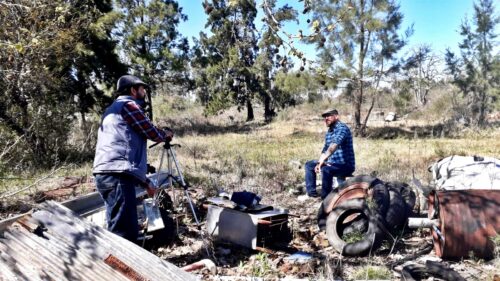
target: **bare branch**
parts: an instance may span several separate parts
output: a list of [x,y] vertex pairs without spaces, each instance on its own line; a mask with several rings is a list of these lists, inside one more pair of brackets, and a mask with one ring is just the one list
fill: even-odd
[[59,168],[53,171],[49,174],[39,179],[32,184],[29,185],[18,190],[5,194],[3,194],[0,198],[1,199],[7,198],[29,189],[37,184],[43,180],[47,179],[58,171],[62,169],[69,168],[70,166],[74,166],[72,163],[71,165],[59,167]]

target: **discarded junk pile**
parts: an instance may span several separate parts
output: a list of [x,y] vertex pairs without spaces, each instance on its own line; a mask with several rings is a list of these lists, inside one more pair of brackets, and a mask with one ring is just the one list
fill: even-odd
[[428,169],[433,174],[435,189],[429,193],[428,219],[422,224],[431,228],[435,253],[440,257],[448,259],[459,259],[463,257],[473,256],[485,259],[490,259],[494,257],[495,246],[492,239],[500,234],[500,175],[500,160],[491,157],[467,156],[449,156],[435,163]]
[[262,249],[274,247],[278,245],[287,245],[291,240],[291,232],[288,226],[288,210],[276,208],[272,206],[260,204],[260,197],[251,192],[243,191],[241,192],[233,192],[231,196],[224,192],[219,193],[218,197],[208,198],[205,206],[207,209],[207,220],[206,224],[208,234],[218,240],[237,244],[252,249]]
[[[480,157],[450,156],[433,164],[428,170],[433,173],[434,186],[430,187],[418,186],[414,189],[403,183],[395,182],[385,182],[370,176],[355,176],[339,186],[339,192],[331,194],[324,199],[318,213],[318,224],[321,229],[325,229],[330,244],[340,253],[345,256],[364,256],[377,249],[394,230],[403,228],[407,223],[410,228],[426,227],[431,229],[435,255],[445,259],[458,259],[472,255],[476,257],[487,259],[493,258],[495,245],[491,238],[500,235],[500,160],[494,158]],[[427,218],[414,217],[413,209],[424,209],[416,193],[425,198]]]
[[[331,193],[323,200],[318,213],[318,224],[321,230],[326,229],[326,233],[329,243],[340,253],[345,256],[364,256],[377,249],[393,230],[402,228],[411,214],[416,201],[416,195],[407,184],[396,182],[384,182],[377,178],[365,175],[361,175],[349,179],[340,185],[338,193]],[[349,243],[347,237],[353,237],[356,241]]]

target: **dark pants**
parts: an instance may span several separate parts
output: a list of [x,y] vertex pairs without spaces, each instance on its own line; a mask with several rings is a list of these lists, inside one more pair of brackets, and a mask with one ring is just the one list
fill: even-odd
[[138,219],[136,203],[135,187],[140,184],[140,181],[134,177],[126,174],[114,173],[108,174],[95,174],[95,181],[97,189],[104,201],[106,206],[106,217],[108,230],[126,239],[135,243],[137,240],[139,228],[138,223]]
[[[354,172],[354,168],[348,166],[344,164],[329,164],[321,167],[322,181],[322,187],[321,198],[324,199],[332,190],[333,181],[333,177],[343,177],[350,176]],[[312,160],[305,163],[305,172],[306,190],[308,195],[312,197],[317,197],[318,195],[316,189],[316,173],[314,169],[319,162],[316,160]]]

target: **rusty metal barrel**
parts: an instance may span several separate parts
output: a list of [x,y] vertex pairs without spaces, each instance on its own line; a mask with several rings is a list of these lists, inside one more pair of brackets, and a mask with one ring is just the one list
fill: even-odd
[[437,256],[447,259],[459,259],[465,257],[472,256],[487,259],[493,258],[495,245],[491,239],[497,235],[500,235],[500,190],[457,190],[453,191],[443,191],[431,192],[429,196],[429,219],[439,219],[439,226],[434,228],[432,232],[434,243],[434,249]]

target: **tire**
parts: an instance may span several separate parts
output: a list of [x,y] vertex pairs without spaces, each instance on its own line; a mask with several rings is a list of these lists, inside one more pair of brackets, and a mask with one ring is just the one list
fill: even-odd
[[390,198],[388,190],[384,183],[378,179],[377,180],[373,182],[372,193],[372,199],[375,204],[374,208],[379,212],[377,213],[383,217],[384,217],[389,207],[390,203]]
[[[320,230],[320,231],[325,230],[326,226],[326,223],[328,215],[324,210],[324,200],[320,205],[318,212],[317,219],[317,223]],[[328,199],[328,196],[327,197]],[[326,198],[325,199],[326,201]]]
[[416,201],[416,195],[409,185],[405,183],[394,181],[396,182],[390,182],[386,183],[386,184],[389,189],[392,188],[398,191],[400,194],[404,204],[406,213],[408,217],[412,215],[413,213],[413,208],[415,207]]
[[342,236],[343,236],[354,233],[365,233],[368,229],[369,223],[369,219],[362,213],[360,213],[351,221],[342,225],[342,230],[341,232]]
[[445,265],[438,263],[440,262],[427,261],[425,266],[417,264],[411,264],[403,267],[401,273],[401,280],[412,281],[421,280],[430,276],[437,277],[444,280],[453,281],[466,281],[463,277],[455,271]]
[[388,188],[389,196],[389,206],[387,211],[384,217],[387,227],[389,231],[401,228],[406,222],[408,218],[408,215],[405,204],[401,195],[399,191],[394,188],[390,187]]
[[[370,200],[374,203],[372,209],[376,210],[381,216],[385,216],[386,213],[389,206],[389,194],[387,189],[383,182],[377,178],[371,176],[365,175],[361,175],[350,178],[339,187],[339,190],[341,190],[355,184],[366,183],[372,191],[371,192],[372,196]],[[326,207],[330,206],[332,201],[336,194],[337,193],[331,193],[323,200],[318,213],[317,220],[319,228],[322,230],[326,227],[326,220],[330,212],[326,212]]]
[[[340,253],[345,256],[365,256],[379,247],[384,236],[382,229],[383,225],[383,220],[377,211],[369,209],[364,199],[353,199],[342,203],[333,210],[328,216],[326,224],[326,232],[329,243]],[[350,215],[356,213],[362,213],[368,220],[368,229],[364,234],[362,240],[351,243],[347,243],[343,241],[339,233],[343,233],[343,221]]]
[[340,191],[352,185],[357,183],[361,183],[365,182],[366,183],[370,186],[372,186],[375,181],[380,181],[378,178],[367,175],[358,175],[348,179],[338,187]]

